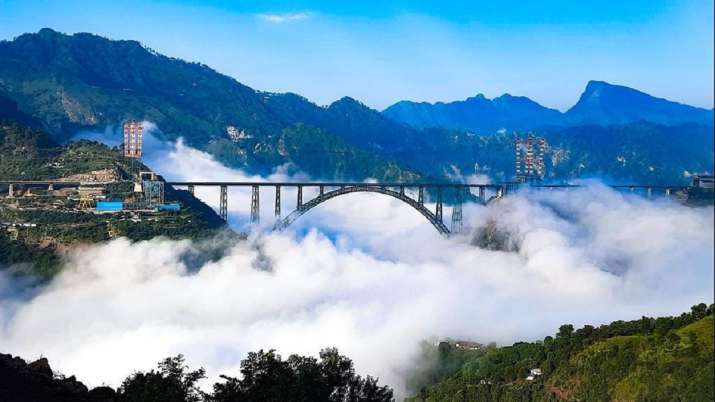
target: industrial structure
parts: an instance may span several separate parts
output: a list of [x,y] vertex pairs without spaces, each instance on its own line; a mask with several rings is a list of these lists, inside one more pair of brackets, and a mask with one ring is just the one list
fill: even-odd
[[521,182],[526,182],[539,181],[543,179],[545,175],[544,153],[548,145],[546,141],[543,137],[535,137],[533,134],[529,133],[526,138],[515,137],[514,141],[515,153],[515,165],[516,181]]
[[132,159],[140,159],[142,155],[143,135],[143,123],[132,120],[131,121],[125,122],[123,126],[124,140],[123,145],[124,143],[124,157]]

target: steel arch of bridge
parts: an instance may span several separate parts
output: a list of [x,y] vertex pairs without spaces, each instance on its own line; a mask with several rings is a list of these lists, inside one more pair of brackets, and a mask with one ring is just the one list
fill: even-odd
[[[368,192],[384,194],[400,200],[417,210],[442,234],[459,233],[462,227],[462,210],[461,205],[465,196],[471,201],[488,204],[518,190],[520,186],[544,190],[581,188],[579,184],[543,184],[508,182],[488,184],[444,183],[420,183],[382,182],[376,183],[354,182],[223,182],[207,181],[205,182],[167,182],[166,185],[186,187],[193,196],[196,186],[211,187],[219,187],[221,195],[219,209],[220,216],[225,222],[228,217],[228,187],[251,187],[251,208],[250,221],[251,225],[258,224],[260,219],[260,187],[271,187],[275,189],[275,203],[274,207],[276,222],[273,226],[274,230],[282,230],[311,209],[328,200],[344,194],[356,192]],[[669,197],[689,187],[680,185],[610,185],[615,190],[645,191],[649,198],[659,192]],[[281,189],[286,187],[297,189],[297,208],[283,219],[281,216]],[[9,197],[13,196],[15,186],[29,187],[34,186],[47,186],[51,189],[53,185],[67,184],[66,182],[52,181],[33,182],[27,181],[0,181],[0,185],[7,185]],[[456,196],[453,200],[451,230],[443,223],[443,194],[445,190],[454,191]],[[424,206],[425,193],[427,189],[437,193],[434,213]],[[319,195],[307,202],[303,202],[303,188],[319,188]],[[418,196],[416,200],[404,194],[406,189],[418,190]],[[487,197],[487,190],[494,193],[492,197]],[[474,194],[471,190],[477,190],[479,194]]]
[[340,188],[320,194],[309,201],[300,205],[292,212],[284,218],[276,222],[273,229],[279,231],[286,228],[301,216],[320,204],[330,199],[346,194],[358,192],[366,192],[377,193],[387,195],[402,201],[415,209],[419,212],[442,234],[450,234],[450,231],[440,217],[425,207],[424,204],[405,195],[404,191],[404,187],[400,187],[400,191],[395,191],[382,186],[362,186],[349,186]]

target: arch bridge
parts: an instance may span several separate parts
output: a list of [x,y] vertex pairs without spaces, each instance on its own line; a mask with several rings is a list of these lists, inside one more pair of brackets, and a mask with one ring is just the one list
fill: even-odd
[[[223,220],[227,219],[228,187],[251,187],[251,204],[250,221],[253,225],[260,222],[260,188],[270,187],[274,189],[274,211],[275,219],[274,230],[283,230],[305,213],[326,201],[342,195],[359,192],[378,193],[398,199],[415,209],[423,216],[443,235],[461,231],[462,225],[462,203],[467,197],[478,202],[485,203],[502,196],[513,187],[509,184],[410,183],[318,182],[168,182],[167,184],[177,187],[185,187],[193,195],[196,187],[220,187],[219,214]],[[294,188],[296,192],[296,208],[284,217],[282,213],[282,192],[283,188]],[[451,226],[447,227],[442,217],[446,197],[452,206]],[[317,189],[317,195],[308,200],[304,200],[304,192],[306,188]],[[434,202],[434,211],[425,205],[427,201]]]
[[[415,209],[431,223],[440,234],[460,233],[463,227],[462,218],[462,203],[467,200],[484,204],[503,197],[525,184],[533,188],[551,190],[556,189],[579,188],[579,185],[560,184],[548,185],[511,182],[492,184],[436,183],[392,183],[388,182],[378,183],[352,182],[167,182],[168,185],[185,188],[193,195],[196,187],[220,187],[219,216],[226,221],[228,214],[228,187],[251,188],[250,222],[258,225],[260,218],[260,188],[270,187],[274,189],[273,209],[275,217],[274,230],[283,230],[304,214],[326,201],[342,195],[359,192],[366,192],[382,194],[398,199]],[[683,186],[619,185],[610,187],[621,191],[642,192],[649,197],[658,192],[667,196],[683,189]],[[296,208],[287,215],[282,216],[282,191],[285,187],[296,189]],[[451,207],[451,223],[449,227],[444,223],[443,214],[445,199]],[[304,189],[317,189],[317,195],[308,200],[304,200]],[[434,203],[434,210],[427,207],[426,201]]]
[[[271,186],[274,190],[274,211],[275,217],[274,230],[283,230],[301,216],[327,200],[346,194],[358,192],[368,192],[386,195],[398,199],[415,209],[423,216],[442,234],[459,233],[462,229],[462,204],[465,200],[484,204],[503,197],[513,192],[521,186],[545,190],[577,188],[581,185],[507,182],[494,184],[434,183],[402,183],[328,182],[185,182],[165,182],[169,185],[186,188],[193,196],[196,187],[218,187],[220,191],[219,216],[227,221],[228,201],[228,187],[251,187],[250,223],[255,224],[259,223],[260,215],[260,188]],[[0,187],[6,187],[7,196],[13,198],[16,189],[42,188],[51,191],[56,188],[103,184],[107,183],[86,183],[57,180],[0,180]],[[650,198],[658,193],[667,196],[679,194],[689,187],[680,185],[610,185],[613,189],[640,193]],[[283,188],[295,188],[296,192],[296,208],[284,217],[282,213],[282,192]],[[445,224],[443,218],[444,203],[451,205],[451,227]],[[304,199],[305,188],[317,189],[317,195],[306,201]],[[434,210],[427,207],[426,201],[434,203]]]

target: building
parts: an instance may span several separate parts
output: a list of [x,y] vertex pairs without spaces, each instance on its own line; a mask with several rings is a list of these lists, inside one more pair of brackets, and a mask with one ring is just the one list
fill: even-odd
[[114,213],[123,211],[124,207],[123,201],[98,201],[95,208],[97,213]]
[[537,377],[542,375],[542,370],[539,368],[534,368],[530,370],[530,373],[526,378],[527,381],[532,381]]
[[693,182],[692,186],[694,187],[708,189],[715,189],[714,176],[712,175],[705,175],[697,174],[693,176]]
[[459,349],[468,350],[478,350],[482,348],[483,346],[482,344],[475,342],[459,340],[455,342],[454,346]]
[[176,203],[163,203],[165,204],[160,204],[158,208],[160,211],[164,211],[177,212],[181,210],[180,204]]

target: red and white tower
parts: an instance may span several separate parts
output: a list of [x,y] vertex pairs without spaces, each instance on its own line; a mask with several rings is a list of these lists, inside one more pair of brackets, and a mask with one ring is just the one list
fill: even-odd
[[124,123],[123,129],[124,131],[124,156],[127,158],[140,159],[142,155],[142,136],[143,126],[141,122],[132,121]]
[[539,180],[544,177],[545,173],[544,156],[547,144],[544,138],[540,137],[534,137],[532,133],[525,138],[516,137],[514,141],[515,149],[515,160],[516,180],[521,181]]

